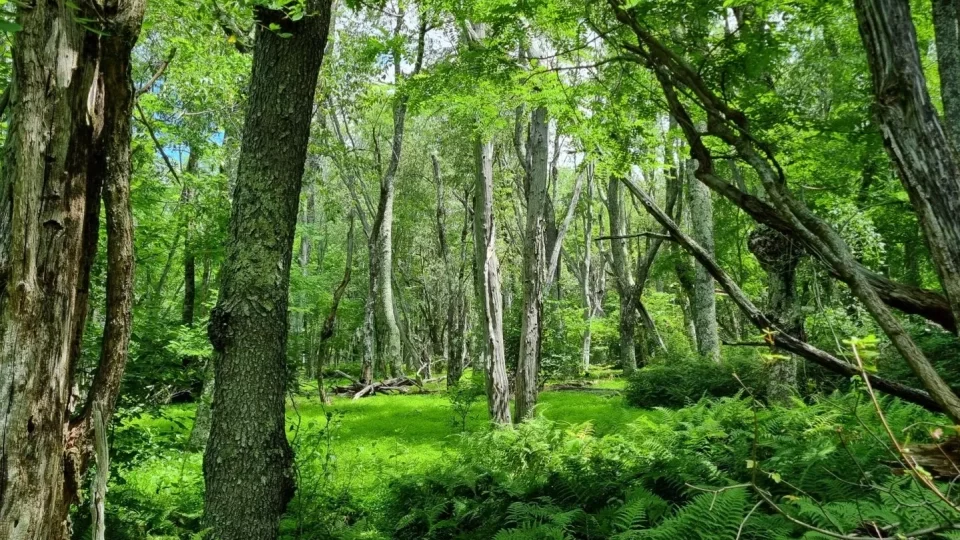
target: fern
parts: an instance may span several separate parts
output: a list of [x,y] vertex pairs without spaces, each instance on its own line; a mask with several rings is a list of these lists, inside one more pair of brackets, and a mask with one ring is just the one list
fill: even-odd
[[746,494],[742,488],[726,490],[715,494],[705,493],[694,498],[691,503],[681,508],[671,517],[665,520],[657,527],[641,531],[631,531],[615,536],[616,540],[637,539],[661,539],[665,540],[684,539],[693,539],[712,540],[722,538],[734,538],[745,516]]

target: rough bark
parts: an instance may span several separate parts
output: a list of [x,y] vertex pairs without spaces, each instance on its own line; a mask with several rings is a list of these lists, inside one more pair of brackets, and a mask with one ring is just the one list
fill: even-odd
[[[701,265],[695,264],[693,270],[693,280],[690,301],[694,325],[696,329],[696,348],[700,356],[714,362],[720,362],[719,340],[713,279]],[[693,176],[691,167],[689,167],[687,177],[687,194],[692,238],[712,256],[714,252],[713,225],[713,208],[710,190]]]
[[[15,539],[68,538],[68,512],[93,451],[93,409],[100,410],[103,427],[109,425],[126,360],[129,339],[133,273],[132,230],[129,200],[131,116],[134,94],[129,55],[139,35],[145,2],[133,0],[108,4],[99,14],[105,36],[83,29],[75,22],[73,9],[60,1],[19,6],[16,20],[23,28],[14,35],[10,126],[0,187],[0,537]],[[107,220],[107,314],[99,365],[82,409],[72,421],[70,395],[87,310],[90,270],[96,252],[101,196],[104,201]],[[84,14],[91,7],[85,4],[75,8]]]
[[509,385],[507,376],[503,335],[503,316],[499,261],[496,251],[496,230],[493,211],[493,197],[494,193],[493,170],[493,142],[484,142],[478,138],[474,144],[476,175],[474,218],[475,274],[480,320],[484,342],[485,376],[488,410],[492,421],[498,424],[509,424],[511,420],[509,405]]
[[627,375],[637,369],[635,338],[637,322],[637,312],[634,277],[629,266],[627,247],[625,218],[622,195],[620,190],[621,180],[611,175],[607,188],[607,206],[610,224],[612,269],[615,276],[615,282],[620,300],[619,342],[621,366]]
[[523,301],[521,315],[521,331],[515,393],[515,421],[519,422],[531,416],[537,401],[540,352],[542,333],[541,322],[543,310],[544,292],[547,276],[546,230],[547,218],[546,210],[548,175],[548,128],[547,111],[545,107],[537,107],[531,114],[527,151],[528,160],[526,186],[526,217],[523,241],[522,266],[522,279]]
[[[766,274],[767,290],[766,312],[769,319],[775,322],[780,330],[799,339],[804,339],[803,330],[803,316],[797,303],[795,286],[796,272],[802,252],[795,243],[770,227],[759,226],[751,232],[748,242],[748,247],[755,256]],[[796,373],[797,365],[795,357],[788,353],[785,358],[777,358],[770,368],[767,397],[772,403],[788,404],[796,391]]]
[[960,2],[956,0],[931,0],[936,43],[941,98],[943,105],[943,114],[948,136],[955,152],[960,152],[960,25]]
[[209,359],[204,367],[202,388],[200,398],[197,403],[194,421],[188,441],[188,448],[197,451],[204,449],[209,438],[211,423],[211,407],[213,399],[215,386],[213,359]]
[[[258,20],[248,104],[218,304],[210,316],[209,333],[214,350],[215,379],[211,432],[204,457],[205,495],[205,520],[215,539],[276,539],[279,519],[294,491],[291,451],[285,433],[286,355],[290,266],[315,90],[329,28],[330,0],[308,0],[306,16],[293,22],[282,12],[259,7],[254,11]],[[269,29],[270,24],[279,25],[280,33]]]
[[[960,164],[928,93],[918,49],[916,34],[907,0],[856,0],[854,4],[860,32],[873,78],[875,108],[887,151],[897,168],[900,179],[918,216],[942,286],[955,319],[960,318]],[[945,105],[949,103],[948,115],[955,115],[960,104],[954,101],[960,94],[960,88],[949,88],[945,96]],[[954,21],[949,24],[938,24],[938,41],[946,46],[943,30],[953,24],[955,29],[956,13],[953,9]],[[956,66],[950,65],[945,72],[947,83],[956,82]],[[957,53],[954,47],[944,47],[943,53]],[[949,63],[956,59],[949,56],[940,59]]]

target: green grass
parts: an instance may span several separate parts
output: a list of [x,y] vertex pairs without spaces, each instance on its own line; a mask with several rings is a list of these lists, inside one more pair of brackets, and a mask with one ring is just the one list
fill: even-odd
[[[431,394],[379,395],[355,400],[336,396],[331,405],[324,407],[309,390],[287,406],[288,434],[296,450],[302,479],[301,493],[308,495],[317,489],[308,483],[329,482],[339,490],[349,492],[365,507],[374,507],[393,475],[429,472],[442,463],[456,458],[460,450],[460,431],[446,395],[435,388]],[[146,458],[131,468],[116,470],[115,479],[127,496],[160,508],[180,507],[181,514],[192,516],[200,511],[202,496],[202,454],[185,450],[194,412],[191,405],[166,406],[161,415],[126,419],[124,429],[136,432],[138,444],[144,445]],[[614,432],[635,420],[643,411],[627,407],[619,395],[574,391],[545,391],[541,395],[537,413],[553,421],[577,425],[589,422],[598,434]],[[467,432],[486,429],[488,421],[485,399],[481,396],[474,404],[467,423]],[[592,384],[591,388],[620,389],[621,380],[603,379]],[[297,513],[296,499],[289,512]],[[329,412],[332,424],[327,422]]]

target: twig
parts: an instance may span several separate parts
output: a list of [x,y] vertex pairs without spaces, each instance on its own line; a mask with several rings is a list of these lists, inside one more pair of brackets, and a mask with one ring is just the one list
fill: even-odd
[[168,56],[159,66],[151,78],[137,90],[135,95],[138,99],[142,95],[150,91],[150,90],[163,74],[176,54],[177,49],[173,48]]
[[642,237],[652,238],[656,238],[664,240],[674,240],[672,235],[654,232],[641,232],[639,233],[620,235],[613,235],[599,236],[593,239],[594,241],[626,239]]
[[178,184],[182,184],[180,177],[160,142],[156,136],[152,126],[148,120],[147,117],[139,103],[136,103],[136,108],[140,117],[139,119],[146,128],[156,148],[160,154],[168,169]]
[[744,527],[747,522],[751,516],[756,510],[764,501],[758,501],[746,515],[741,523],[739,527],[736,535],[735,540],[739,540],[741,536]]
[[865,384],[865,387],[870,397],[883,426],[896,450],[912,473],[917,480],[931,491],[940,499],[956,511],[960,512],[960,508],[945,496],[933,482],[927,472],[920,470],[916,463],[905,451],[895,436],[884,415],[873,390],[859,354],[855,343],[851,347],[854,357],[861,372],[861,377]]

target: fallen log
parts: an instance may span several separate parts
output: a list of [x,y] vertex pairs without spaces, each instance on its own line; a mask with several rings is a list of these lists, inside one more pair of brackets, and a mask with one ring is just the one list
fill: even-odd
[[333,394],[344,397],[349,397],[355,400],[364,397],[374,396],[378,393],[386,394],[397,393],[410,393],[411,389],[416,388],[417,393],[430,393],[422,385],[420,381],[406,377],[400,377],[389,379],[382,381],[374,381],[367,384],[345,377],[353,381],[351,384],[336,386],[331,389]]

